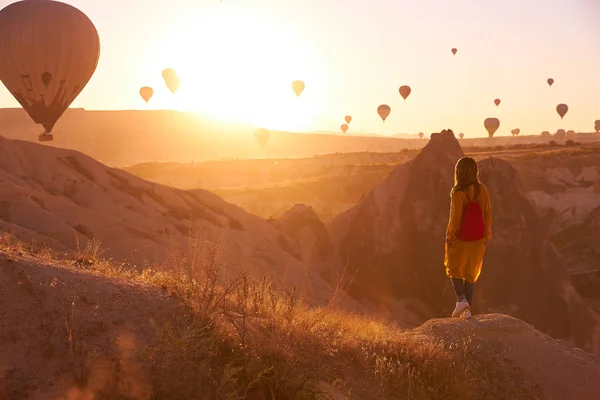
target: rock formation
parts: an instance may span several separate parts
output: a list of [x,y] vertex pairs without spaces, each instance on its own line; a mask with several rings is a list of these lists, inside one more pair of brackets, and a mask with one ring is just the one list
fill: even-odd
[[325,260],[330,254],[332,250],[331,240],[325,226],[313,208],[303,204],[297,204],[289,210],[285,212],[281,218],[273,221],[275,226],[292,240],[292,252],[297,255],[306,263],[318,263]]
[[[432,135],[430,141],[416,158],[395,168],[386,181],[367,195],[353,208],[335,218],[328,227],[335,244],[334,266],[338,269],[346,267],[355,275],[350,292],[355,298],[389,308],[399,299],[415,298],[425,303],[435,316],[448,316],[454,305],[455,298],[443,266],[445,228],[447,224],[454,165],[464,153],[451,130]],[[595,322],[587,307],[569,283],[568,276],[553,247],[547,240],[541,223],[531,203],[521,189],[516,171],[505,161],[493,158],[480,162],[480,177],[489,189],[492,201],[493,223],[493,237],[488,246],[481,278],[475,289],[474,311],[480,313],[501,312],[523,319],[542,331],[556,337],[572,340],[578,346],[592,350]]]

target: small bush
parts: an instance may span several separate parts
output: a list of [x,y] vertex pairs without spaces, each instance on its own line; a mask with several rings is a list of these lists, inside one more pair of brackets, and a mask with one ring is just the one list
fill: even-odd
[[102,240],[97,238],[92,238],[87,241],[86,245],[82,248],[80,245],[79,237],[80,236],[76,235],[76,248],[77,248],[74,261],[76,265],[81,266],[90,267],[100,262],[104,251],[102,248]]
[[241,221],[237,219],[233,218],[230,218],[229,221],[229,228],[237,230],[244,231],[245,229]]

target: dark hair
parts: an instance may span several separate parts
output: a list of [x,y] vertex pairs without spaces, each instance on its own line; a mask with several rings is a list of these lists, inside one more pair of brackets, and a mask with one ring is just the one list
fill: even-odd
[[479,172],[477,164],[473,158],[468,157],[464,157],[459,159],[455,166],[454,179],[454,187],[452,188],[451,195],[457,191],[466,191],[470,185],[475,185],[475,195],[478,196],[480,189]]

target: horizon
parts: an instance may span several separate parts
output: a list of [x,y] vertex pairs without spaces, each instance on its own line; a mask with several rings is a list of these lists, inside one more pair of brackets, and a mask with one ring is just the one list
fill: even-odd
[[[419,138],[417,132],[398,132],[386,135],[378,133],[360,130],[344,134],[338,131],[321,129],[319,130],[294,131],[273,129],[269,131],[272,133],[278,133],[300,135],[328,135],[340,137],[367,138],[397,139],[406,140],[429,140],[429,136],[434,133],[439,133],[444,129],[441,129],[436,132],[423,132],[425,137]],[[214,117],[203,115],[198,112],[190,111],[167,109],[137,109],[133,108],[113,109],[88,109],[81,107],[69,107],[65,112],[61,118],[63,121],[68,111],[103,112],[140,112],[177,113],[197,117],[199,122],[208,122],[215,121]],[[472,140],[487,139],[489,136],[474,136],[470,137],[465,135],[462,139],[457,138],[460,132],[452,130],[458,140]],[[540,132],[525,132],[521,131],[518,136],[519,138],[528,137],[536,137],[540,136]],[[1,107],[0,112],[3,110],[17,110],[22,112],[24,117],[30,118],[22,107]],[[254,128],[250,123],[234,123],[238,134],[240,127],[250,129]],[[592,128],[588,130],[574,131],[576,134],[591,135],[597,134]],[[509,132],[502,132],[502,135],[495,134],[493,138],[508,138],[515,137]],[[552,138],[556,132],[549,132]],[[208,118],[205,120],[201,119],[204,117]],[[32,127],[35,123],[31,121]],[[229,124],[230,128],[234,124]],[[251,131],[248,131],[250,137]]]
[[[600,99],[591,88],[600,86],[600,26],[594,25],[600,16],[600,6],[591,0],[556,0],[542,8],[515,0],[497,4],[461,0],[452,5],[440,0],[429,0],[414,4],[407,1],[370,1],[294,0],[282,4],[273,0],[238,1],[234,0],[172,0],[167,8],[143,8],[141,0],[120,1],[118,11],[81,0],[62,1],[80,9],[91,19],[99,33],[101,44],[100,60],[94,75],[70,108],[93,110],[135,110],[158,109],[194,112],[221,122],[224,127],[241,124],[294,133],[337,132],[346,114],[353,116],[348,133],[383,135],[429,133],[451,128],[469,138],[487,137],[482,120],[496,116],[501,122],[497,136],[507,136],[514,127],[531,134],[562,129],[591,133],[595,119],[600,119]],[[162,80],[161,70],[174,67],[183,84],[173,97]],[[0,92],[0,108],[21,108],[6,88]],[[153,86],[155,93],[147,106],[139,96],[140,86]],[[384,124],[376,113],[378,104],[389,104],[392,112]],[[290,86],[294,79],[302,79],[307,87],[297,99]],[[411,85],[412,92],[405,102],[397,91],[400,85]],[[558,103],[569,104],[568,114],[561,120],[555,108]],[[427,18],[427,34],[412,34],[423,32],[423,19]],[[550,88],[545,80],[551,77],[556,81]],[[494,97],[503,100],[498,108],[493,103]],[[188,51],[192,39],[196,54]],[[0,1],[1,8],[15,1]],[[455,56],[449,50],[455,46],[459,50]]]

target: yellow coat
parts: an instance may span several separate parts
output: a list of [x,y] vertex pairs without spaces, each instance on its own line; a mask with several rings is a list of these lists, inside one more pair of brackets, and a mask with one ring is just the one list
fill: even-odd
[[485,222],[485,233],[483,239],[476,241],[465,242],[458,239],[458,234],[462,219],[464,209],[468,202],[467,193],[464,191],[456,191],[451,196],[450,216],[446,234],[445,256],[444,263],[446,270],[446,275],[451,278],[463,279],[469,282],[475,283],[478,279],[480,275],[487,241],[493,236],[491,230],[492,220],[490,198],[489,193],[485,185],[481,184],[481,189],[478,197],[475,197],[475,189],[473,184],[467,188],[469,199],[478,201],[482,210]]

